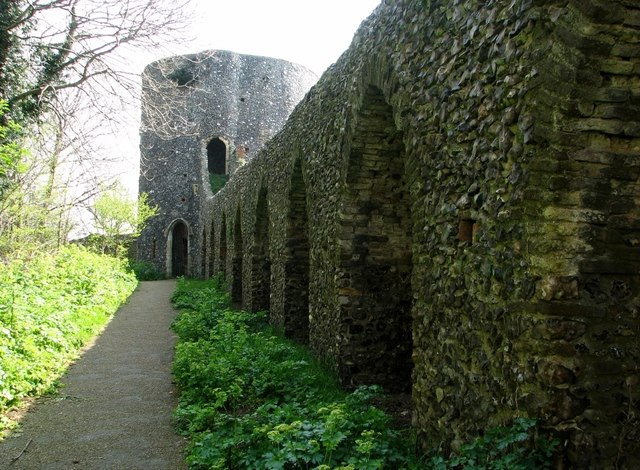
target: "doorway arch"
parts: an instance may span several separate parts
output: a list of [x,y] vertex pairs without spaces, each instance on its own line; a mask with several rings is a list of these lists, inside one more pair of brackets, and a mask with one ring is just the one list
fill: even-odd
[[170,224],[166,232],[167,242],[166,272],[169,277],[185,276],[189,274],[190,263],[189,262],[189,237],[190,231],[187,222],[181,219],[177,219]]

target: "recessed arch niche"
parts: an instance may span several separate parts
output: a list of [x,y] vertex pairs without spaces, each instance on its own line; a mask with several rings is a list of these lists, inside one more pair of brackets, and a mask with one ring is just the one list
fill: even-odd
[[307,193],[302,171],[301,161],[299,158],[294,165],[289,194],[289,207],[287,219],[285,258],[284,314],[284,331],[286,336],[305,344],[309,343],[309,245],[308,234]]
[[340,371],[343,382],[351,384],[378,384],[393,393],[410,391],[412,368],[412,290],[411,285],[412,263],[412,233],[410,197],[406,187],[405,152],[402,133],[396,128],[391,107],[377,87],[369,86],[365,92],[360,110],[357,114],[350,143],[346,178],[340,211],[338,289],[340,304],[341,333],[344,341],[340,355]]
[[236,303],[241,304],[243,300],[243,242],[242,229],[241,212],[240,207],[238,207],[233,226],[233,243],[232,272],[232,278],[231,293],[232,301]]

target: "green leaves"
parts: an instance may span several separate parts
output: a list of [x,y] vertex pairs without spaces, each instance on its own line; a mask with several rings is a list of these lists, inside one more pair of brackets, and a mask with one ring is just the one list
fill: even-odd
[[410,445],[397,432],[388,428],[389,417],[369,402],[381,393],[377,387],[363,387],[348,395],[340,389],[335,378],[306,349],[275,334],[266,323],[264,314],[251,314],[228,309],[228,297],[210,283],[181,280],[172,300],[183,309],[173,326],[180,337],[174,364],[174,373],[182,394],[175,418],[180,429],[192,438],[188,459],[192,468],[288,469],[293,468],[342,468],[372,469],[413,467]]
[[5,194],[12,185],[15,175],[25,170],[21,166],[22,160],[27,151],[22,147],[22,129],[17,123],[5,117],[8,110],[8,106],[5,100],[0,100],[0,202],[4,199]]
[[146,193],[141,193],[136,202],[129,200],[124,194],[124,189],[117,188],[103,193],[97,198],[91,211],[93,216],[96,229],[102,234],[102,252],[124,256],[126,250],[122,245],[122,235],[129,234],[133,237],[139,236],[146,222],[158,213],[158,208],[150,204]]
[[459,453],[446,462],[440,455],[431,459],[432,469],[466,469],[521,470],[548,469],[552,468],[551,458],[559,441],[542,438],[534,438],[536,419],[516,418],[510,427],[504,427],[500,426],[488,429],[483,436],[470,443],[463,445]]
[[121,261],[108,257],[94,254],[75,246],[67,246],[55,255],[42,255],[27,262],[19,259],[2,265],[0,272],[0,413],[6,411],[24,397],[39,394],[49,389],[81,347],[102,328],[108,319],[126,299],[134,289],[137,283],[133,274],[127,273]]
[[182,393],[174,418],[179,429],[191,438],[187,459],[192,469],[308,469],[339,470],[418,469],[521,469],[550,468],[550,459],[557,443],[541,438],[534,440],[535,420],[518,418],[511,427],[488,428],[483,437],[463,446],[460,453],[449,458],[439,455],[422,459],[415,455],[415,445],[412,434],[390,428],[390,416],[371,403],[381,397],[381,389],[375,386],[361,387],[349,394],[341,390],[335,378],[306,349],[279,336],[267,325],[264,314],[253,314],[230,310],[228,297],[220,287],[208,282],[180,279],[173,301],[182,311],[172,326],[180,338],[176,351],[174,374]]

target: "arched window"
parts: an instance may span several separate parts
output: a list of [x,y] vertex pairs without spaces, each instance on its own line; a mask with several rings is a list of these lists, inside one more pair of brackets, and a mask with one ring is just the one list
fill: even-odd
[[207,145],[207,160],[210,186],[213,194],[217,193],[226,183],[228,178],[226,160],[227,162],[227,145],[219,138],[213,138]]
[[226,155],[227,151],[225,143],[220,138],[214,138],[207,144],[207,148],[208,170],[210,174],[221,175],[226,175]]

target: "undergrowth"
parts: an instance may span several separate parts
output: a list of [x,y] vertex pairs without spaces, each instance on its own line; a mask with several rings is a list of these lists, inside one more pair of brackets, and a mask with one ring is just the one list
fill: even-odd
[[[94,254],[78,246],[66,246],[54,255],[43,253],[29,260],[17,259],[0,264],[0,416],[25,397],[41,394],[49,390],[82,346],[98,332],[136,287],[137,282],[133,273],[128,272],[122,261],[107,256]],[[13,425],[5,416],[0,421],[0,430]]]
[[341,390],[335,377],[303,347],[283,338],[267,324],[265,315],[234,311],[229,306],[229,300],[219,283],[180,279],[173,297],[174,305],[182,311],[172,326],[179,337],[174,365],[174,374],[181,392],[180,402],[174,416],[179,431],[190,438],[187,461],[192,469],[314,469],[327,470],[496,468],[511,469],[544,468],[554,448],[545,440],[532,447],[535,420],[517,420],[512,427],[488,430],[484,437],[465,446],[460,454],[446,458],[437,454],[417,457],[415,441],[412,431],[392,429],[390,416],[372,404],[372,399],[380,396],[381,390],[376,386],[361,387],[350,393]]

